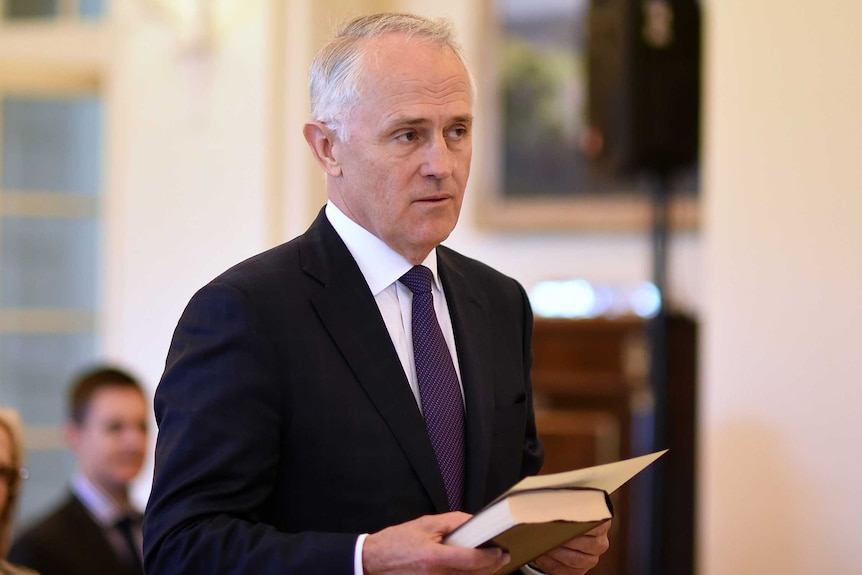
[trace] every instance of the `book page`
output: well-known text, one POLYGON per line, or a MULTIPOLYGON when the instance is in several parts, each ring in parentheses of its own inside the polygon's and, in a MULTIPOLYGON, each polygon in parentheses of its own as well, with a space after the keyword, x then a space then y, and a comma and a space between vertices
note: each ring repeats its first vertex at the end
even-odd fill
POLYGON ((565 472, 553 474, 532 476, 525 478, 495 500, 495 502, 513 493, 526 490, 572 487, 586 487, 600 489, 610 494, 617 490, 623 484, 664 454, 668 450, 664 450, 654 453, 616 462, 565 472))

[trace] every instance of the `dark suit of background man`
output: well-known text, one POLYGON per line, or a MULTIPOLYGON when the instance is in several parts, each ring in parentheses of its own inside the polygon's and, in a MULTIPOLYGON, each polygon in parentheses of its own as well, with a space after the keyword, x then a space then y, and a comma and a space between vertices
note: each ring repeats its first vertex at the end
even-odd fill
POLYGON ((71 482, 71 492, 63 503, 49 515, 22 533, 13 544, 9 554, 9 561, 36 569, 41 575, 141 575, 141 513, 134 509, 129 498, 129 485, 141 470, 147 446, 147 403, 141 385, 129 374, 113 367, 98 367, 80 375, 70 388, 69 419, 66 429, 66 439, 76 457, 78 469, 71 482))
MULTIPOLYGON (((229 269, 195 294, 178 323, 155 401, 158 434, 154 482, 145 517, 144 537, 147 572, 156 575, 259 574, 490 573, 509 558, 498 549, 465 549, 441 545, 441 538, 521 477, 539 471, 543 452, 536 435, 530 383, 532 315, 524 290, 516 281, 440 245, 457 222, 470 167, 474 88, 447 22, 393 14, 362 17, 351 23, 318 53, 311 71, 312 116, 303 133, 326 177, 329 202, 304 235, 229 269), (466 416, 466 482, 463 511, 451 511, 417 396, 410 319, 412 293, 397 280, 417 263, 433 270, 435 311, 457 368, 466 416)), ((537 561, 549 573, 583 574, 608 546, 605 526, 537 561)))

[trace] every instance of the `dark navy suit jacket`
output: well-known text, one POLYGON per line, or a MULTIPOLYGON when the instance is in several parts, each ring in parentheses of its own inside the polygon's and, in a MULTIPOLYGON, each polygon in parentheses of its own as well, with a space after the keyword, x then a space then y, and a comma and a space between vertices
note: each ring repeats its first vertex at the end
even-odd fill
MULTIPOLYGON (((356 535, 447 510, 445 489, 421 415, 374 298, 345 245, 322 212, 304 235, 237 265, 208 284, 193 297, 178 323, 155 399, 158 432, 154 481, 144 523, 147 573, 163 575, 227 574, 284 575, 292 573, 351 575, 356 535)), ((532 314, 521 284, 480 263, 440 246, 437 251, 439 269, 451 315, 467 410, 467 454, 465 510, 473 513, 525 475, 537 473, 542 463, 542 447, 536 436, 530 383, 532 314)))

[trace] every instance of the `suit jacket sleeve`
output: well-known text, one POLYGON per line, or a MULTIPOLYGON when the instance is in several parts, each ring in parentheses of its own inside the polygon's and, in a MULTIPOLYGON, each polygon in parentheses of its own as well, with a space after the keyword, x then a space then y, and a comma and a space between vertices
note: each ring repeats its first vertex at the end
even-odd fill
POLYGON ((278 532, 266 513, 276 484, 279 432, 284 426, 282 390, 274 383, 278 378, 271 343, 263 336, 261 324, 246 296, 234 287, 214 282, 200 291, 188 305, 175 331, 164 374, 155 397, 156 418, 159 426, 154 481, 144 523, 145 561, 147 572, 163 575, 230 574, 282 575, 289 573, 351 574, 356 534, 278 532))

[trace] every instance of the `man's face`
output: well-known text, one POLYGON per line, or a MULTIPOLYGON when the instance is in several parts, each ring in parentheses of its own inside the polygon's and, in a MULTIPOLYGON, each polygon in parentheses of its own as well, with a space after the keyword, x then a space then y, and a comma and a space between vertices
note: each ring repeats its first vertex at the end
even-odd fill
POLYGON ((72 425, 68 431, 69 442, 77 457, 80 471, 92 482, 110 493, 122 492, 141 470, 147 443, 147 410, 144 396, 137 389, 120 387, 105 387, 98 390, 92 397, 82 425, 72 425))
POLYGON ((466 70, 452 51, 419 40, 407 41, 403 36, 394 34, 368 41, 365 53, 366 70, 361 82, 359 104, 348 112, 347 124, 349 135, 347 143, 334 138, 332 153, 340 168, 340 174, 331 181, 330 198, 346 214, 412 262, 418 263, 438 244, 447 238, 457 222, 470 169, 472 149, 472 100, 470 83, 466 70))

